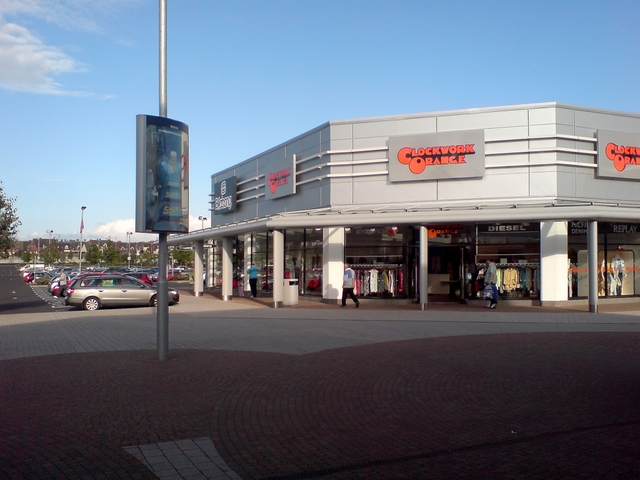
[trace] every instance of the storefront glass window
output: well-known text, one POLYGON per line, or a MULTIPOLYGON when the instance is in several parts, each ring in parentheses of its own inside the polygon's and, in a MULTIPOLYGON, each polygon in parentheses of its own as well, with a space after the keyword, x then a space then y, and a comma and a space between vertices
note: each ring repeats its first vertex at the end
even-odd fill
MULTIPOLYGON (((599 222, 598 227, 598 295, 604 297, 613 297, 625 295, 640 295, 640 275, 637 264, 640 253, 640 224, 633 224, 609 222, 599 222)), ((569 222, 569 297, 587 297, 589 292, 588 273, 587 223, 583 221, 569 222)))
POLYGON ((259 270, 257 286, 258 292, 263 291, 271 291, 273 287, 273 274, 272 253, 269 251, 272 244, 272 233, 268 232, 258 232, 253 234, 253 257, 252 261, 259 270))
POLYGON ((497 268, 497 286, 502 298, 538 298, 540 289, 540 228, 539 223, 492 223, 488 224, 477 224, 477 238, 476 265, 479 275, 484 274, 484 265, 487 259, 494 261, 497 268))
POLYGON ((386 298, 406 296, 405 282, 407 273, 405 269, 406 244, 408 227, 378 226, 376 227, 357 227, 345 229, 345 262, 350 264, 356 273, 356 294, 363 297, 379 297, 386 298))
POLYGON ((285 259, 284 274, 285 278, 293 278, 298 279, 298 285, 300 294, 309 295, 322 295, 322 274, 323 270, 322 257, 323 233, 322 228, 316 229, 291 229, 285 231, 285 259))
POLYGON ((213 266, 213 279, 212 288, 220 288, 222 285, 222 239, 216 239, 213 244, 213 249, 212 249, 214 257, 213 266))

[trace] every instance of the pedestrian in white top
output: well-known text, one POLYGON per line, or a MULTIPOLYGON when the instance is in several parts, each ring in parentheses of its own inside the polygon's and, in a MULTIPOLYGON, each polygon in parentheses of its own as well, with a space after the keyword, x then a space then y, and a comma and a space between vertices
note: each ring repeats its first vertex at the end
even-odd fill
POLYGON ((359 301, 354 293, 355 283, 355 273, 353 269, 351 269, 349 264, 345 262, 344 269, 343 285, 342 294, 342 308, 346 307, 346 301, 348 296, 353 300, 357 309, 359 306, 359 301))

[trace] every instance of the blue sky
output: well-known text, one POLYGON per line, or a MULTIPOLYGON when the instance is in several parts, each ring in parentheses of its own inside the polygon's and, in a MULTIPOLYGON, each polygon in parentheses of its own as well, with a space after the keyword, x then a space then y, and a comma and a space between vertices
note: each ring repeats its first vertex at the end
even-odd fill
MULTIPOLYGON (((330 120, 552 101, 621 111, 640 112, 640 49, 638 39, 640 8, 637 0, 469 1, 296 0, 168 0, 168 116, 190 125, 190 195, 191 229, 201 229, 200 214, 209 218, 210 175, 330 120)), ((14 197, 21 222, 19 239, 48 238, 47 229, 62 239, 79 238, 81 206, 86 205, 84 238, 126 240, 126 232, 134 230, 135 202, 135 116, 140 113, 158 115, 158 0, 0 0, 0 179, 6 195, 14 197)), ((156 239, 155 235, 135 234, 133 240, 156 239)))

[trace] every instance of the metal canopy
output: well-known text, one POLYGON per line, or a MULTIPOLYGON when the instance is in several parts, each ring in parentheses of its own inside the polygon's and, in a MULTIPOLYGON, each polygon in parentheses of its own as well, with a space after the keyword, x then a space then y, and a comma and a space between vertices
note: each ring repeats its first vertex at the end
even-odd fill
POLYGON ((640 204, 625 204, 571 199, 545 198, 513 202, 494 202, 486 201, 471 203, 430 204, 382 205, 355 206, 351 205, 282 213, 252 220, 222 225, 186 234, 172 235, 169 239, 169 245, 237 235, 268 229, 280 229, 326 227, 347 227, 377 225, 412 225, 502 222, 578 221, 583 220, 633 222, 640 222, 640 204))

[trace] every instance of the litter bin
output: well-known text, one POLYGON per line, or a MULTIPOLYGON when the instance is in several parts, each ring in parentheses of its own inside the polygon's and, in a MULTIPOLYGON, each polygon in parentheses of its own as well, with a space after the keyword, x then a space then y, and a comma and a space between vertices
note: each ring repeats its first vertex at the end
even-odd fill
POLYGON ((284 283, 283 301, 283 305, 287 306, 291 306, 298 305, 298 279, 286 279, 282 282, 284 283))

